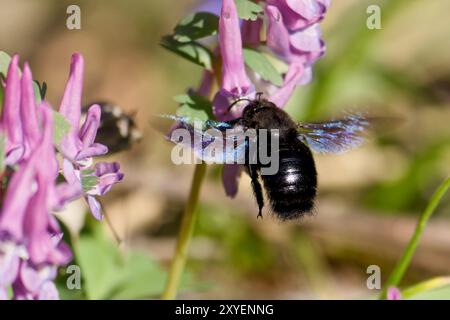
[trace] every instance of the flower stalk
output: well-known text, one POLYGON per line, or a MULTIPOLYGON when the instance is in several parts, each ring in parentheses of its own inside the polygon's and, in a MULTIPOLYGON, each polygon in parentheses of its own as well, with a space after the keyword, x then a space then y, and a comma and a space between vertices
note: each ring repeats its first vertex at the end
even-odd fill
POLYGON ((172 300, 176 298, 187 259, 188 250, 191 240, 196 220, 197 214, 196 210, 200 193, 200 189, 204 179, 206 171, 206 163, 203 162, 196 165, 187 204, 183 215, 179 232, 174 256, 169 273, 165 290, 162 296, 162 299, 167 300, 172 300))
POLYGON ((416 228, 404 252, 388 279, 380 296, 380 299, 386 299, 388 287, 398 287, 410 263, 419 243, 421 237, 428 221, 443 197, 450 187, 450 178, 447 178, 438 188, 434 194, 425 210, 422 214, 416 226, 416 228))

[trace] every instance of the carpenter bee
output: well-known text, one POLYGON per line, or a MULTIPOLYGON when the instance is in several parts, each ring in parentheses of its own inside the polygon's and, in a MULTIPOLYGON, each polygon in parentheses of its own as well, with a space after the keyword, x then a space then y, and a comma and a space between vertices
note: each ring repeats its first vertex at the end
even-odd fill
POLYGON ((176 129, 185 129, 194 140, 199 137, 201 143, 193 143, 192 140, 180 139, 180 135, 172 133, 169 139, 176 144, 190 147, 198 159, 208 162, 221 163, 231 163, 230 159, 244 166, 251 179, 252 188, 259 208, 258 217, 262 217, 262 210, 264 206, 263 186, 273 212, 282 220, 289 220, 298 218, 312 211, 317 193, 317 173, 312 152, 325 153, 341 153, 361 145, 364 141, 364 133, 371 124, 371 119, 360 114, 351 114, 339 120, 311 123, 295 123, 288 114, 273 103, 258 95, 255 100, 243 99, 236 101, 230 106, 229 110, 238 102, 247 101, 240 118, 231 121, 219 122, 209 120, 200 127, 195 127, 190 118, 174 116, 163 116, 177 121, 176 129), (277 170, 267 174, 262 172, 273 164, 264 162, 261 156, 261 146, 271 144, 270 159, 277 159, 277 170), (233 148, 220 147, 211 152, 205 151, 218 141, 226 144, 233 144, 233 148), (252 142, 257 144, 256 152, 250 152, 252 142), (245 134, 249 129, 256 130, 256 135, 249 135, 245 134), (267 129, 273 134, 263 137, 262 132, 267 129))
POLYGON ((140 140, 143 135, 137 127, 134 119, 134 115, 125 112, 117 105, 106 102, 95 102, 87 105, 82 108, 82 113, 86 114, 87 110, 94 104, 98 104, 101 109, 101 114, 100 125, 97 132, 96 141, 108 147, 109 153, 115 153, 129 149, 132 145, 140 140))

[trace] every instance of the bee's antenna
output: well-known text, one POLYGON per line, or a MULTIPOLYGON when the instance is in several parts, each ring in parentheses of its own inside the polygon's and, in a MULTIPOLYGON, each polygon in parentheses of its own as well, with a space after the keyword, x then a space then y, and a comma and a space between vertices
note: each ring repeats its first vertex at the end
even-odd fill
POLYGON ((235 100, 228 108, 228 112, 230 111, 233 106, 242 101, 245 101, 252 102, 252 100, 247 98, 242 98, 235 100))
POLYGON ((256 99, 259 101, 261 101, 261 97, 263 94, 263 92, 257 92, 256 95, 256 99))

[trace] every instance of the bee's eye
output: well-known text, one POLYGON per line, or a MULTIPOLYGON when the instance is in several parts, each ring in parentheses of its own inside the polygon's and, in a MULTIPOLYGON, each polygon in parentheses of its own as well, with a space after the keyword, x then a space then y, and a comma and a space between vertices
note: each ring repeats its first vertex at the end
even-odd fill
POLYGON ((256 109, 254 105, 249 105, 245 108, 244 112, 244 116, 247 117, 253 117, 255 115, 256 111, 256 109))

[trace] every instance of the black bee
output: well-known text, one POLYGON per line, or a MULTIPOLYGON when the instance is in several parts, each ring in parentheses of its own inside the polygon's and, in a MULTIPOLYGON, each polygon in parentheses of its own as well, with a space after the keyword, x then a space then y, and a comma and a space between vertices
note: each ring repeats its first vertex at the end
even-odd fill
MULTIPOLYGON (((341 153, 361 145, 364 140, 363 134, 370 123, 369 119, 361 115, 350 115, 340 120, 314 123, 295 123, 286 112, 267 100, 258 96, 255 100, 240 99, 248 101, 240 118, 226 122, 207 121, 202 129, 195 128, 190 120, 184 117, 166 116, 179 122, 177 127, 189 130, 193 137, 201 136, 203 143, 195 145, 190 142, 181 141, 172 135, 170 139, 175 143, 188 145, 201 160, 223 163, 231 157, 225 153, 230 151, 223 148, 223 155, 215 155, 211 160, 204 150, 217 138, 208 134, 206 129, 213 128, 225 133, 226 130, 234 130, 239 127, 245 129, 256 129, 257 134, 256 140, 260 139, 260 129, 277 130, 279 142, 277 148, 270 151, 277 154, 279 161, 278 171, 274 174, 260 174, 267 165, 258 160, 251 162, 249 153, 248 140, 243 143, 237 145, 233 152, 245 155, 244 165, 251 179, 252 186, 259 209, 258 217, 262 216, 264 202, 262 182, 271 206, 272 211, 282 220, 296 219, 312 211, 317 193, 317 173, 313 156, 311 150, 320 153, 341 153)), ((228 139, 225 135, 224 140, 228 139)))
POLYGON ((108 147, 109 154, 115 153, 129 149, 132 145, 140 140, 142 136, 142 134, 135 124, 134 116, 124 112, 119 106, 106 102, 95 102, 87 105, 82 108, 83 114, 86 114, 87 110, 94 104, 98 104, 101 108, 101 116, 100 125, 97 132, 96 141, 108 147))

